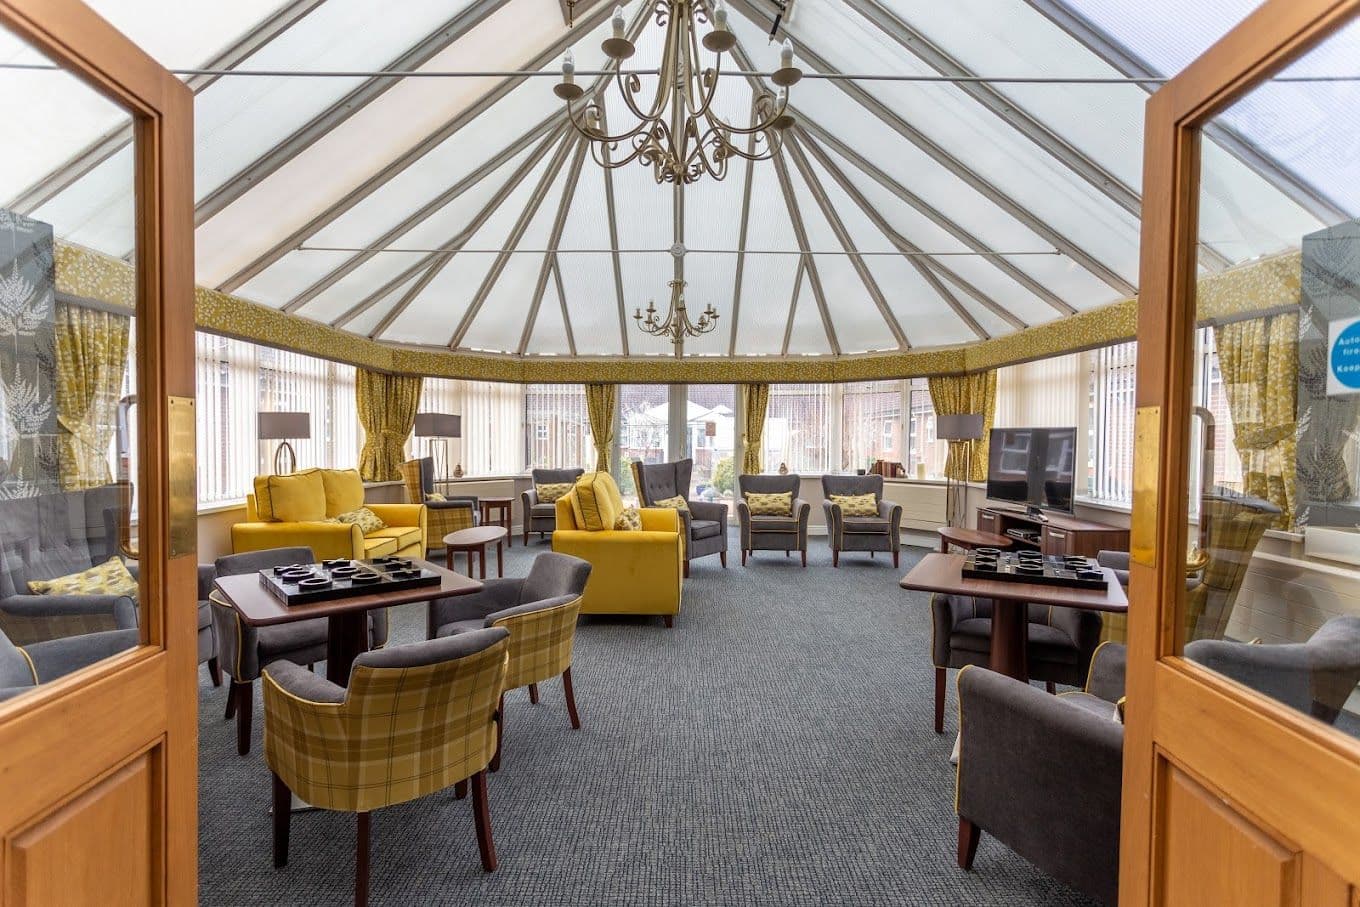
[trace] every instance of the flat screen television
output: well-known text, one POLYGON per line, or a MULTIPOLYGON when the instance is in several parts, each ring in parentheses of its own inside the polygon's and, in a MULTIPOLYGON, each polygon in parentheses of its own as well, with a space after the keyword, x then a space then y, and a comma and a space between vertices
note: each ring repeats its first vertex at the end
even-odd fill
POLYGON ((1023 505, 1028 509, 1035 508, 1072 513, 1076 449, 1076 428, 993 428, 990 433, 988 474, 986 494, 989 499, 1023 505))

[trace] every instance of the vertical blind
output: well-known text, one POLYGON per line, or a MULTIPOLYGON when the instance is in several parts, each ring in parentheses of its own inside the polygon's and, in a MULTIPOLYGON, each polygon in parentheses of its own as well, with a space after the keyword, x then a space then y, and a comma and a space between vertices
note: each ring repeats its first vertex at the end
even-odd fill
POLYGON ((918 466, 925 466, 924 473, 927 478, 940 478, 944 476, 948 450, 947 443, 936 438, 935 414, 927 380, 921 377, 909 380, 908 394, 909 417, 907 455, 905 462, 909 475, 915 477, 919 474, 918 466))
POLYGON ((829 452, 832 433, 832 385, 820 384, 771 384, 763 442, 765 449, 763 460, 767 472, 774 472, 782 462, 793 473, 818 473, 826 471, 831 467, 829 452))
POLYGON ((868 469, 874 460, 904 462, 902 443, 903 433, 903 381, 853 382, 842 386, 841 427, 841 466, 851 470, 868 469))
POLYGON ((524 408, 523 386, 509 383, 463 381, 462 440, 465 474, 472 476, 517 474, 523 470, 523 452, 524 408))
POLYGON ((1135 341, 1097 349, 1090 354, 1088 457, 1089 478, 1088 495, 1095 500, 1123 504, 1131 503, 1137 351, 1135 341))
POLYGON ((525 389, 523 414, 525 463, 526 469, 544 468, 549 469, 586 468, 594 462, 594 444, 586 405, 584 385, 576 384, 531 384, 525 389))

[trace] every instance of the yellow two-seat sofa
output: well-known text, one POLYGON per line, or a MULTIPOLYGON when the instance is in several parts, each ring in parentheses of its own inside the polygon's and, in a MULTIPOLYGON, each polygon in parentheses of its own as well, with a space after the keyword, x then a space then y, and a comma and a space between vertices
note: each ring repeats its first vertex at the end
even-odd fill
POLYGON ((614 529, 617 516, 625 509, 617 486, 607 473, 589 473, 578 479, 572 491, 556 501, 556 528, 552 536, 552 550, 585 559, 593 566, 582 597, 581 613, 661 615, 669 627, 680 610, 683 582, 683 542, 678 511, 664 508, 640 508, 641 530, 614 529))
POLYGON ((383 556, 423 557, 427 516, 424 504, 389 504, 365 503, 362 480, 356 470, 311 469, 285 476, 260 476, 255 479, 255 493, 247 496, 247 520, 232 526, 232 543, 234 553, 293 546, 309 546, 318 560, 337 558, 368 559, 383 556), (387 527, 365 533, 358 525, 333 521, 336 516, 367 506, 387 527))

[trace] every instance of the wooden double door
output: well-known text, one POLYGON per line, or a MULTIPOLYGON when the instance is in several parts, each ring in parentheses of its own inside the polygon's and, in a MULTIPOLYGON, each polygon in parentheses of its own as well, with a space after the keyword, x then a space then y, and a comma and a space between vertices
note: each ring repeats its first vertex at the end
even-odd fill
MULTIPOLYGON (((113 507, 121 526, 101 539, 134 555, 139 569, 136 628, 126 627, 119 652, 0 703, 0 905, 189 904, 196 902, 197 733, 193 323, 192 99, 188 88, 77 0, 0 0, 0 36, 30 68, 6 70, 5 124, 0 140, 56 153, 60 141, 84 130, 113 150, 110 167, 126 160, 126 232, 136 240, 131 268, 121 262, 123 303, 90 309, 49 287, 44 302, 39 285, 69 225, 5 211, 5 224, 38 237, 47 247, 37 258, 6 263, 35 269, 22 285, 32 296, 35 325, 66 305, 82 310, 56 329, 111 319, 131 342, 128 369, 136 403, 135 431, 126 448, 133 502, 113 507), (51 128, 68 117, 74 132, 51 128)), ((68 490, 89 483, 117 487, 114 467, 89 480, 66 474, 41 495, 47 503, 85 500, 85 492, 68 490)), ((6 335, 7 351, 20 343, 6 335)))
MULTIPOLYGON (((1360 10, 1357 0, 1269 0, 1152 96, 1147 107, 1140 290, 1135 485, 1120 886, 1121 904, 1356 907, 1360 898, 1360 741, 1338 728, 1216 673, 1182 654, 1195 632, 1185 618, 1194 601, 1186 588, 1186 561, 1199 527, 1187 491, 1196 472, 1192 387, 1197 380, 1196 334, 1207 323, 1222 326, 1235 299, 1207 299, 1200 265, 1202 244, 1227 240, 1206 228, 1231 194, 1206 150, 1205 128, 1213 123, 1269 125, 1276 150, 1327 148, 1338 183, 1346 180, 1360 135, 1337 141, 1354 118, 1353 103, 1323 113, 1338 96, 1326 82, 1275 81, 1278 74, 1336 38, 1360 10)), ((1280 340, 1291 344, 1308 329, 1308 312, 1295 304, 1272 311, 1245 313, 1266 325, 1275 317, 1301 317, 1300 328, 1290 321, 1280 340)), ((1323 75, 1354 78, 1360 74, 1354 53, 1335 56, 1323 75)), ((1264 467, 1281 488, 1292 487, 1292 462, 1264 467)), ((1284 370, 1264 392, 1295 393, 1284 370)), ((1280 272, 1285 283, 1298 276, 1286 253, 1280 272)), ((1218 331, 1219 356, 1225 370, 1223 341, 1231 332, 1218 331)), ((1354 290, 1360 275, 1343 275, 1354 290)), ((1238 208, 1243 219, 1259 212, 1238 208)))

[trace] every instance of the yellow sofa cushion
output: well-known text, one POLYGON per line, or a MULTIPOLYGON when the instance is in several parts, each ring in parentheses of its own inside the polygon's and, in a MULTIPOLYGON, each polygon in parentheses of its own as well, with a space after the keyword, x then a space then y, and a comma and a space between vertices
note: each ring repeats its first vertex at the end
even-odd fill
POLYGON ((791 492, 777 493, 769 493, 747 492, 744 497, 751 515, 768 516, 792 516, 792 501, 793 497, 791 492))
POLYGON ((374 536, 376 537, 364 537, 363 542, 363 548, 362 559, 371 559, 395 554, 399 549, 396 538, 374 536))
POLYGON ((844 516, 867 517, 874 517, 878 515, 878 507, 873 493, 858 495, 831 495, 832 502, 839 505, 844 516))
POLYGON ((29 590, 36 594, 122 595, 137 599, 138 584, 121 559, 115 555, 103 563, 79 572, 47 580, 34 580, 28 582, 29 590))
MULTIPOLYGON (((285 476, 275 475, 266 477, 267 494, 273 519, 285 522, 323 521, 327 516, 325 486, 319 471, 314 470, 285 476)), ((257 508, 259 499, 257 494, 257 508)))
POLYGON ((321 469, 319 472, 324 485, 325 507, 325 516, 332 517, 356 510, 364 505, 364 490, 362 480, 357 470, 321 469))
POLYGON ((379 539, 390 539, 395 542, 397 551, 413 545, 418 545, 422 540, 422 535, 419 527, 387 526, 387 527, 365 534, 365 543, 379 539))
POLYGON ((588 531, 612 530, 623 508, 621 495, 612 477, 604 471, 584 474, 576 483, 571 493, 572 507, 577 526, 588 531))

